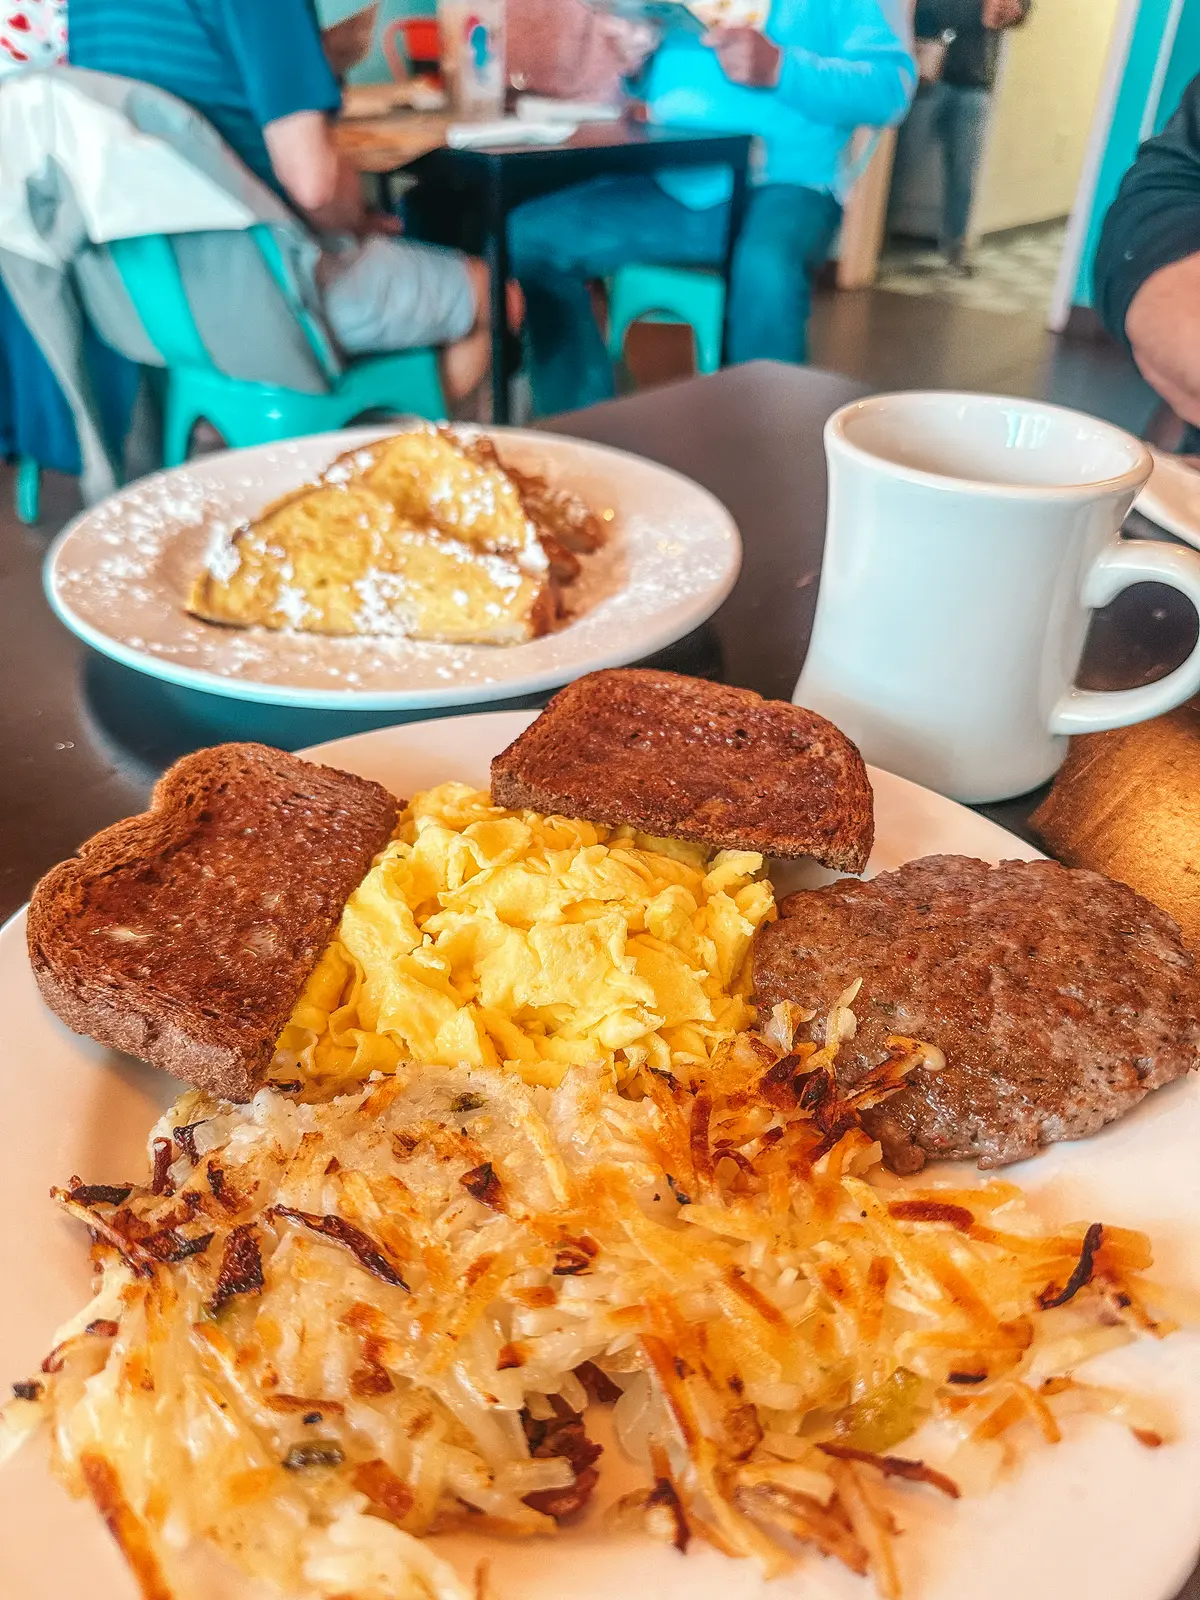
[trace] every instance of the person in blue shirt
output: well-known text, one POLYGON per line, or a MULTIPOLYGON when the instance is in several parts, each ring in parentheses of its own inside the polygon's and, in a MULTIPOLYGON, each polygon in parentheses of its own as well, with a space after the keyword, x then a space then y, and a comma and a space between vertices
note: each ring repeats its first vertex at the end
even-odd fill
MULTIPOLYGON (((918 81, 904 0, 774 0, 762 31, 744 27, 720 28, 701 38, 673 29, 655 51, 636 88, 654 124, 752 133, 760 139, 760 161, 734 257, 729 308, 729 357, 736 363, 765 357, 800 363, 806 359, 811 276, 824 261, 840 220, 847 146, 856 127, 896 124, 906 112, 918 81)), ((509 236, 513 269, 525 293, 527 339, 536 409, 544 413, 590 404, 613 395, 613 377, 586 285, 631 261, 716 266, 724 257, 732 179, 727 168, 703 168, 643 177, 602 178, 529 202, 513 213, 509 236)))
POLYGON ((488 278, 485 263, 442 248, 397 238, 396 219, 366 211, 358 177, 336 148, 330 120, 340 107, 340 88, 325 53, 312 0, 69 0, 69 63, 145 82, 176 95, 206 117, 252 172, 310 222, 326 246, 319 276, 327 319, 340 346, 352 355, 431 345, 443 346, 443 378, 449 399, 461 399, 479 384, 488 366, 488 278))

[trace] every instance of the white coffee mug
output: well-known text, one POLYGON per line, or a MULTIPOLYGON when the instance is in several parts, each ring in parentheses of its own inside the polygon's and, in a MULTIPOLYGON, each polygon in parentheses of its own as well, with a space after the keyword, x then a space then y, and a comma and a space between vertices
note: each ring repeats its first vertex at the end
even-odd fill
POLYGON ((1074 687, 1091 613, 1136 581, 1157 581, 1180 589, 1200 611, 1200 555, 1173 546, 1119 538, 1122 521, 1151 470, 1149 451, 1135 438, 1090 416, 1023 399, 947 393, 902 393, 859 400, 833 414, 825 428, 830 504, 816 615, 810 647, 793 699, 829 717, 857 742, 868 761, 968 803, 994 801, 1026 792, 1053 776, 1065 757, 1067 736, 1127 725, 1166 712, 1200 690, 1200 642, 1183 665, 1152 685, 1102 694, 1074 687))

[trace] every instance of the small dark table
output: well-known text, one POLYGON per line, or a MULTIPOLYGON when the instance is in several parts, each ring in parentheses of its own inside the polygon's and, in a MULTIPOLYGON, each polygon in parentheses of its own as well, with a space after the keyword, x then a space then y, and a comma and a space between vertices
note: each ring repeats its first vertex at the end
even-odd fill
POLYGON ((420 235, 483 255, 491 272, 492 376, 493 418, 504 423, 509 418, 508 380, 505 357, 505 285, 509 275, 506 224, 509 213, 524 201, 600 176, 647 174, 671 168, 724 164, 732 169, 733 181, 727 247, 721 269, 728 283, 734 248, 744 214, 751 140, 746 134, 707 134, 648 127, 624 122, 584 125, 568 142, 559 145, 457 150, 444 145, 417 158, 401 170, 419 181, 411 202, 420 218, 420 235))

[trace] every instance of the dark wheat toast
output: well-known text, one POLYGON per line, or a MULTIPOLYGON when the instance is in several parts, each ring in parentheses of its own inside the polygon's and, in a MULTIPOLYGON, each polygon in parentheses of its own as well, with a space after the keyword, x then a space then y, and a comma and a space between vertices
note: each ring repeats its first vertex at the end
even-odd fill
POLYGON ((751 691, 652 669, 623 669, 589 673, 558 693, 534 723, 491 764, 493 802, 506 807, 579 817, 609 825, 628 824, 654 835, 789 858, 810 856, 835 869, 856 874, 865 868, 873 840, 873 795, 862 758, 853 743, 826 719, 785 702, 766 700, 751 691))
POLYGON ((34 890, 28 914, 28 949, 37 984, 48 1005, 73 1030, 136 1056, 222 1098, 245 1101, 260 1087, 278 1038, 313 967, 338 925, 343 906, 393 832, 399 804, 381 785, 259 744, 220 745, 181 759, 155 785, 149 810, 101 831, 43 878, 34 890))

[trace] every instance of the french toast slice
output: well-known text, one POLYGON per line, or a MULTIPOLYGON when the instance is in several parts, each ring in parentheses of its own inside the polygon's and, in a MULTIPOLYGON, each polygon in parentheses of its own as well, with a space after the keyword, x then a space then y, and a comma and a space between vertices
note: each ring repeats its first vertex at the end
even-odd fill
POLYGON ((452 432, 433 428, 418 428, 361 446, 337 458, 324 473, 325 482, 369 490, 389 503, 402 523, 443 534, 484 552, 507 554, 532 573, 544 572, 547 564, 534 528, 515 485, 495 458, 473 457, 452 432))
POLYGON ((247 1100, 260 1088, 279 1036, 313 967, 336 929, 344 905, 392 834, 400 803, 377 783, 258 744, 227 744, 186 756, 169 769, 154 787, 149 810, 103 830, 45 876, 34 890, 28 913, 28 949, 35 978, 46 1003, 72 1030, 142 1058, 195 1086, 231 1100, 247 1100))
POLYGON ((610 825, 628 824, 654 835, 789 858, 810 856, 834 869, 856 874, 865 868, 873 840, 873 795, 862 758, 853 743, 824 717, 784 702, 766 700, 752 691, 656 670, 615 668, 586 675, 558 693, 534 723, 491 763, 492 796, 498 806, 578 817, 610 825))
POLYGON ((503 462, 492 439, 482 435, 463 444, 462 448, 471 459, 483 465, 499 469, 510 479, 517 491, 526 514, 534 524, 545 547, 549 541, 572 555, 593 553, 604 543, 606 531, 603 520, 574 490, 562 485, 553 485, 544 477, 503 462))
POLYGON ((452 643, 514 644, 547 632, 556 618, 556 596, 543 557, 541 571, 525 570, 514 557, 407 524, 386 499, 360 482, 312 487, 273 507, 235 534, 231 546, 197 578, 188 601, 189 612, 208 622, 335 635, 385 635, 452 643))

